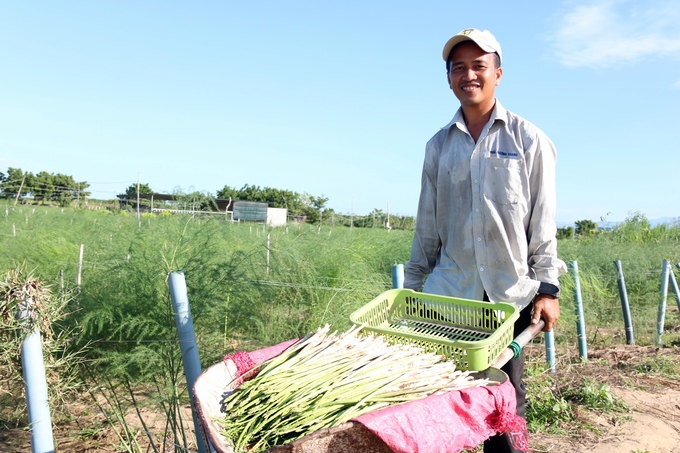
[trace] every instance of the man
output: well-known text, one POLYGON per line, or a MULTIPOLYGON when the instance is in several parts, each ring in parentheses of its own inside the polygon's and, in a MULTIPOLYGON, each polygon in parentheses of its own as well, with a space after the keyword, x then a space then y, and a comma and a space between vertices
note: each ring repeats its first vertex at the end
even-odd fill
MULTIPOLYGON (((559 276, 567 271, 565 264, 557 258, 555 214, 555 147, 545 134, 526 120, 504 109, 494 95, 503 75, 501 47, 492 34, 486 30, 466 29, 451 38, 444 47, 443 58, 446 62, 448 84, 461 105, 451 122, 431 138, 426 147, 416 227, 410 259, 406 266, 405 287, 429 293, 469 299, 514 303, 520 310, 520 316, 514 327, 515 335, 542 318, 545 322, 544 333, 552 330, 559 317, 559 276)), ((522 383, 525 358, 522 354, 503 367, 516 390, 518 415, 524 416, 526 391, 522 383)), ((485 443, 485 452, 514 452, 511 435, 495 436, 485 443)))

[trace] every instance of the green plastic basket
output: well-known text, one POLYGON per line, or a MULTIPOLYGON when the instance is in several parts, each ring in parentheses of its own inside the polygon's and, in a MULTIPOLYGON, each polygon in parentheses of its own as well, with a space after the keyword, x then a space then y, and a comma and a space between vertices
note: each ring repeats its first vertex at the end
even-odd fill
POLYGON ((350 315, 350 321, 357 325, 363 325, 364 331, 384 335, 391 343, 413 344, 422 348, 426 351, 439 353, 454 361, 459 369, 474 371, 486 370, 490 365, 513 340, 513 324, 520 314, 516 306, 508 303, 493 303, 448 297, 417 292, 409 289, 394 289, 385 292, 365 306, 350 315))

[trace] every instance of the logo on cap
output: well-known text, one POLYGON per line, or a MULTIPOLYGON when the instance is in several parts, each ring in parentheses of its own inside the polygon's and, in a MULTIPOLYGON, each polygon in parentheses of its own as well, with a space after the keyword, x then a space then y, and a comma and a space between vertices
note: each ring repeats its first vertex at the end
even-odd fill
POLYGON ((467 29, 462 31, 458 34, 460 35, 464 35, 466 36, 470 34, 473 30, 474 29, 467 29))

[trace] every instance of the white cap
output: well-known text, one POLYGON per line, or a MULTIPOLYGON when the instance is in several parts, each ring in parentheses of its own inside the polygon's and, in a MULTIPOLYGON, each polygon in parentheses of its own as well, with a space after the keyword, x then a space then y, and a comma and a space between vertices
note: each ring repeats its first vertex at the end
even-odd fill
POLYGON ((479 30, 470 28, 463 30, 448 40, 443 49, 443 59, 447 61, 454 46, 464 41, 472 41, 478 45, 483 51, 490 53, 497 53, 499 57, 499 60, 502 60, 501 47, 495 37, 488 30, 479 30))

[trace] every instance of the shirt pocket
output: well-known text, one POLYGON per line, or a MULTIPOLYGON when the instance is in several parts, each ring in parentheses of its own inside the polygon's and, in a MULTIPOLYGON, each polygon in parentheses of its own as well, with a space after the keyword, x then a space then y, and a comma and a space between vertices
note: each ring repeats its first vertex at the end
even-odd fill
POLYGON ((486 198, 500 205, 517 204, 520 202, 521 187, 522 181, 521 177, 522 161, 518 159, 496 158, 490 157, 486 159, 486 165, 484 177, 484 194, 486 198))

